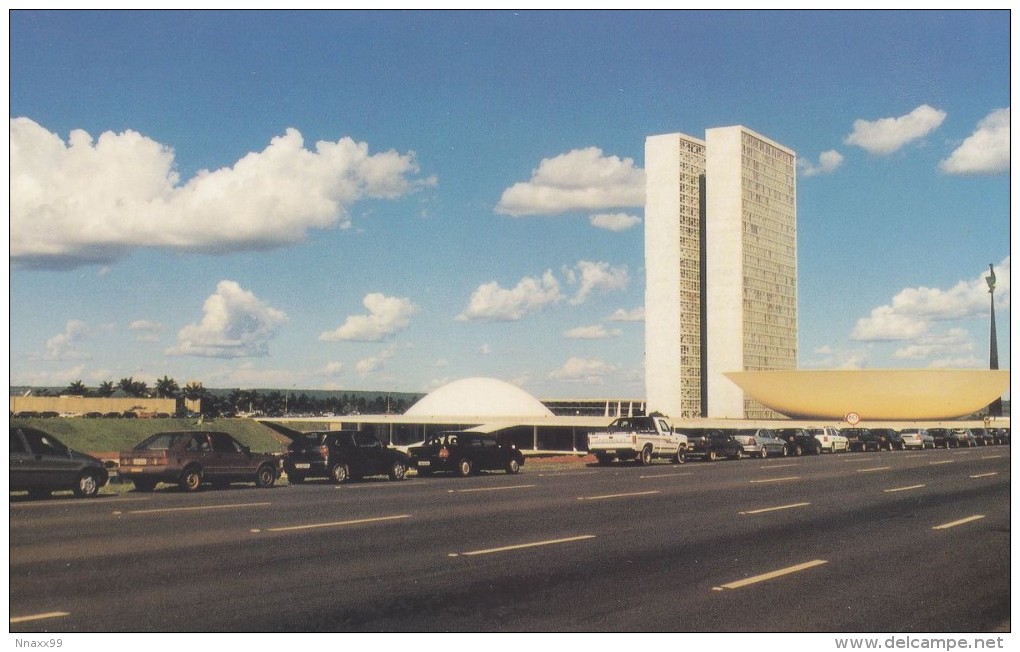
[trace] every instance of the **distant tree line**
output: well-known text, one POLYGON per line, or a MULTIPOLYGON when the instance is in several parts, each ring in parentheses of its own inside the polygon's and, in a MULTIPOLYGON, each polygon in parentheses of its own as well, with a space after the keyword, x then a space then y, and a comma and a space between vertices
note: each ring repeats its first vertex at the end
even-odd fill
MULTIPOLYGON (((80 380, 72 382, 59 393, 67 395, 108 398, 114 395, 118 390, 129 396, 141 398, 178 398, 178 413, 187 412, 183 399, 201 401, 201 413, 208 417, 226 417, 240 415, 283 416, 288 414, 304 416, 366 414, 403 414, 417 399, 404 396, 392 397, 388 394, 364 392, 322 396, 311 396, 306 393, 284 392, 277 390, 260 391, 254 390, 210 390, 195 382, 186 384, 183 388, 173 379, 165 375, 151 389, 145 382, 135 381, 133 377, 123 378, 118 382, 106 381, 91 389, 80 380)), ((48 395, 48 390, 32 390, 38 396, 48 395)))

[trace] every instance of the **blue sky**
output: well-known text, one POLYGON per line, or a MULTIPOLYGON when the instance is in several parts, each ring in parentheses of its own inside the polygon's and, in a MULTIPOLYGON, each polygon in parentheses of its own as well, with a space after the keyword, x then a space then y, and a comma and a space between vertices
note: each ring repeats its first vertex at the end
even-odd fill
POLYGON ((1009 366, 1009 201, 1010 15, 999 12, 489 12, 173 13, 16 11, 10 14, 10 383, 49 385, 170 377, 217 387, 425 391, 466 376, 490 376, 515 383, 541 398, 643 396, 643 156, 645 136, 678 131, 702 137, 706 128, 743 124, 798 153, 799 366, 803 368, 983 367, 988 364, 988 263, 995 264, 1000 366, 1009 366))

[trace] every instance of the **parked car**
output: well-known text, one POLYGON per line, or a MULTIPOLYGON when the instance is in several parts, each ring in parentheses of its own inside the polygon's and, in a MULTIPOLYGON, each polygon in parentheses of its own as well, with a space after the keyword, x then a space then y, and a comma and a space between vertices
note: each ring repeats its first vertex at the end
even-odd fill
POLYGON ((979 446, 985 446, 994 445, 997 443, 995 435, 988 429, 984 428, 975 428, 970 430, 975 440, 975 444, 979 446))
POLYGON ((172 431, 158 433, 141 442, 129 451, 121 451, 119 472, 122 477, 131 480, 138 491, 152 491, 159 482, 176 483, 183 491, 196 492, 206 482, 220 487, 233 482, 253 482, 259 487, 271 487, 279 476, 280 459, 269 454, 254 453, 227 433, 206 431, 172 431))
POLYGON ((774 431, 776 436, 783 440, 787 443, 787 448, 789 455, 798 456, 805 454, 820 454, 823 449, 823 445, 821 441, 805 429, 799 428, 785 428, 774 431))
POLYGON ((962 428, 953 428, 950 432, 952 438, 956 440, 957 444, 957 447, 973 447, 978 445, 976 438, 972 431, 970 429, 962 428))
POLYGON ((995 428, 990 430, 995 434, 996 444, 1009 444, 1010 432, 1010 428, 995 428))
POLYGON ((903 450, 904 448, 902 440, 898 432, 895 430, 887 428, 874 428, 869 430, 869 434, 872 441, 877 450, 885 450, 889 451, 896 450, 903 450))
POLYGON ((511 474, 518 473, 525 460, 522 452, 513 445, 498 442, 494 437, 459 431, 439 433, 430 437, 421 445, 409 448, 411 463, 420 476, 427 476, 437 472, 452 472, 462 477, 485 470, 503 470, 511 474))
POLYGON ((759 457, 764 459, 771 454, 786 456, 788 452, 788 447, 785 441, 775 436, 774 432, 766 428, 757 429, 740 429, 733 431, 728 431, 740 444, 746 454, 759 457))
POLYGON ((933 436, 934 442, 936 447, 952 448, 969 447, 976 444, 973 436, 968 429, 960 429, 933 428, 927 431, 933 436))
POLYGON ((899 432, 900 436, 904 446, 907 449, 914 449, 923 450, 930 447, 934 449, 934 440, 932 436, 928 434, 926 430, 922 429, 906 429, 899 432))
POLYGON ((688 456, 692 458, 698 458, 708 461, 714 461, 721 458, 741 459, 749 455, 745 447, 743 438, 739 439, 731 431, 713 430, 709 434, 697 438, 693 446, 689 448, 688 456))
POLYGON ((349 479, 377 475, 388 475, 391 480, 402 480, 410 464, 410 457, 401 451, 386 447, 370 433, 340 430, 307 432, 295 437, 289 446, 284 459, 284 469, 291 484, 299 484, 309 477, 325 477, 336 483, 343 483, 349 479))
POLYGON ((833 427, 824 427, 806 429, 806 431, 817 439, 821 446, 822 451, 827 451, 831 453, 840 452, 845 452, 849 450, 849 442, 847 438, 841 434, 839 430, 833 427))
POLYGON ((871 438, 870 431, 866 428, 845 428, 840 430, 840 434, 848 439, 848 450, 864 452, 868 449, 868 444, 871 438))
POLYGON ((684 428, 676 431, 684 434, 688 440, 688 448, 686 454, 687 459, 700 459, 713 460, 719 457, 726 456, 717 448, 712 446, 711 438, 716 435, 722 434, 722 430, 709 428, 684 428), (709 450, 714 450, 713 454, 709 456, 709 450))
POLYGON ((94 497, 108 481, 109 475, 102 461, 94 457, 72 450, 52 435, 36 428, 10 426, 9 482, 11 491, 28 491, 31 497, 48 497, 52 491, 72 490, 77 497, 94 497))

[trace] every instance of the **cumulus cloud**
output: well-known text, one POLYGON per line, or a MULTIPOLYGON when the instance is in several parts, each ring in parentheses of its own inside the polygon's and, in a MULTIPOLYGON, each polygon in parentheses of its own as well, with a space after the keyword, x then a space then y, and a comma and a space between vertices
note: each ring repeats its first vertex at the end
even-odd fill
POLYGON ((137 341, 150 342, 158 341, 163 329, 162 324, 145 320, 135 320, 129 325, 129 329, 137 334, 135 337, 137 341))
POLYGON ((514 288, 509 289, 503 288, 495 281, 481 285, 474 292, 470 298, 468 307, 456 319, 462 321, 516 321, 531 313, 541 310, 562 300, 559 283, 551 271, 547 270, 541 278, 528 277, 522 278, 514 288))
POLYGON ((928 359, 936 356, 957 355, 974 351, 976 346, 971 337, 969 332, 961 328, 952 328, 943 333, 933 333, 920 337, 910 344, 897 350, 893 354, 895 358, 911 360, 928 359))
POLYGON ((419 308, 407 298, 388 297, 380 293, 369 293, 363 300, 363 304, 368 311, 366 315, 354 315, 347 317, 345 323, 333 331, 323 332, 318 339, 324 341, 349 341, 376 342, 391 338, 409 325, 411 316, 417 313, 419 308))
POLYGON ((337 376, 343 371, 344 367, 343 363, 334 361, 330 361, 321 369, 317 373, 317 375, 329 377, 337 376))
MULTIPOLYGON (((984 273, 970 280, 961 281, 948 290, 924 287, 904 289, 894 297, 892 303, 874 308, 869 316, 858 320, 850 338, 860 341, 891 341, 916 339, 928 333, 932 322, 957 320, 985 316, 988 310, 988 287, 984 273)), ((995 266, 997 308, 1008 309, 1009 305, 1010 270, 1010 258, 1006 257, 999 265, 995 266)))
POLYGON ((643 321, 645 317, 645 312, 644 307, 639 307, 628 311, 622 308, 615 311, 608 317, 609 321, 617 321, 632 322, 643 321))
POLYGON ((564 337, 571 339, 606 339, 619 336, 623 333, 617 329, 608 330, 602 325, 593 325, 589 326, 583 326, 570 329, 564 332, 564 337))
POLYGON ((830 174, 840 167, 844 159, 843 155, 835 150, 828 150, 820 154, 817 166, 807 159, 798 159, 797 163, 803 175, 807 177, 815 176, 825 174, 830 174))
POLYGON ((207 298, 203 307, 204 315, 201 322, 184 326, 178 333, 178 346, 166 350, 167 355, 188 355, 202 357, 227 358, 259 357, 268 355, 268 343, 276 334, 280 326, 288 321, 287 315, 263 302, 252 293, 241 288, 237 282, 225 280, 218 283, 216 292, 207 298))
POLYGON ((64 331, 48 340, 46 346, 45 360, 67 360, 87 358, 86 354, 80 352, 75 348, 87 337, 88 329, 85 323, 79 320, 71 320, 66 323, 64 331))
POLYGON ((944 173, 962 175, 989 175, 1005 172, 1010 169, 1010 107, 993 112, 980 121, 975 132, 970 136, 946 159, 940 162, 940 168, 944 173))
POLYGON ((350 226, 347 211, 352 204, 364 198, 395 198, 434 183, 434 179, 413 179, 418 170, 413 153, 402 154, 392 151, 370 155, 367 144, 344 138, 336 142, 320 141, 309 151, 297 129, 288 129, 261 151, 249 153, 230 167, 201 171, 183 184, 175 168, 174 150, 132 130, 103 133, 96 139, 83 130, 73 130, 66 142, 29 118, 10 119, 10 259, 16 264, 32 267, 67 268, 85 264, 110 263, 141 247, 219 253, 276 247, 304 240, 309 230, 350 226))
POLYGON ((357 372, 362 376, 366 376, 370 374, 383 369, 386 361, 394 356, 394 351, 390 348, 379 352, 377 355, 360 360, 356 365, 357 372))
POLYGON ((641 223, 641 218, 625 213, 613 213, 609 214, 598 214, 590 216, 589 220, 592 225, 598 228, 610 231, 617 232, 625 231, 641 223))
POLYGON ((604 385, 605 377, 615 372, 617 368, 599 359, 589 359, 577 357, 570 357, 561 368, 550 372, 549 377, 556 380, 595 385, 604 385))
POLYGON ((515 216, 538 215, 551 215, 574 211, 589 211, 622 207, 643 206, 645 195, 645 175, 643 170, 635 166, 633 159, 604 155, 600 148, 588 147, 542 160, 529 181, 516 184, 504 191, 496 208, 497 213, 515 216))
POLYGON ((625 289, 629 282, 629 275, 626 266, 613 267, 605 262, 579 261, 575 268, 565 270, 570 285, 578 285, 578 290, 574 297, 570 300, 570 304, 577 305, 585 302, 593 292, 605 293, 625 289))
POLYGON ((928 105, 921 105, 906 115, 893 118, 883 118, 875 121, 855 120, 852 133, 845 138, 844 144, 859 146, 872 154, 885 155, 893 153, 908 143, 922 138, 941 125, 947 114, 928 105))

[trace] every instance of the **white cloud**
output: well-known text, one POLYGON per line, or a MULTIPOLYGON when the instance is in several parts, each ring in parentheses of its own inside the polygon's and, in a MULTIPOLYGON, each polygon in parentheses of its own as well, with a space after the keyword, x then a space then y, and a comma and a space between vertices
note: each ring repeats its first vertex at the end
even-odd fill
POLYGON ((996 174, 1008 171, 1010 167, 1010 108, 995 110, 980 121, 976 131, 970 136, 946 159, 940 162, 940 169, 948 174, 969 175, 996 174))
POLYGON ((893 153, 909 142, 922 138, 941 125, 947 114, 928 105, 921 105, 906 115, 894 118, 883 118, 875 121, 855 120, 852 133, 845 138, 844 144, 860 146, 871 154, 882 155, 893 153))
POLYGON ((916 360, 927 359, 937 356, 968 354, 974 351, 976 347, 968 331, 961 328, 953 328, 943 333, 933 333, 920 337, 915 341, 908 345, 895 351, 893 355, 898 359, 916 360))
POLYGON ((623 333, 618 329, 608 330, 602 325, 591 325, 578 327, 565 331, 563 335, 569 339, 606 339, 619 336, 623 333))
POLYGON ((632 322, 643 321, 645 317, 644 307, 639 307, 632 310, 618 309, 612 313, 608 319, 611 321, 617 321, 632 322))
POLYGON ((145 320, 135 320, 130 324, 129 329, 135 332, 137 341, 150 342, 154 342, 158 340, 163 330, 162 324, 145 320))
POLYGON ((394 356, 394 352, 392 348, 381 351, 376 355, 359 361, 356 365, 357 372, 362 376, 366 376, 372 373, 383 369, 386 361, 394 356))
POLYGON ((606 262, 579 261, 576 267, 577 273, 572 269, 565 269, 570 285, 579 284, 577 294, 569 301, 573 306, 583 303, 594 292, 608 292, 622 290, 628 286, 629 276, 626 266, 612 267, 606 262))
POLYGON ((71 320, 66 323, 64 332, 49 339, 46 346, 45 360, 68 360, 88 358, 88 356, 75 348, 87 337, 88 329, 85 323, 79 320, 71 320))
MULTIPOLYGON (((985 316, 989 309, 988 288, 984 273, 969 281, 961 281, 948 290, 924 287, 904 289, 893 298, 892 303, 875 308, 868 317, 859 319, 851 336, 856 341, 883 341, 916 339, 928 333, 931 322, 957 320, 985 316)), ((997 308, 1009 309, 1010 258, 1006 257, 995 269, 997 308)))
POLYGON ((413 153, 386 152, 369 155, 368 146, 346 137, 336 142, 318 141, 313 151, 305 149, 302 135, 294 128, 273 139, 263 151, 249 153, 230 167, 201 171, 182 185, 176 170, 174 149, 133 131, 105 132, 95 139, 83 130, 72 130, 67 143, 27 117, 10 119, 10 258, 13 263, 35 267, 66 268, 84 264, 110 263, 141 247, 222 253, 276 247, 303 240, 311 229, 350 226, 347 209, 363 198, 395 198, 434 183, 434 179, 413 180, 418 170, 413 153))
POLYGON ((410 317, 418 312, 419 308, 407 298, 387 297, 380 293, 369 293, 363 300, 363 304, 369 313, 365 315, 356 315, 348 316, 344 324, 335 330, 321 333, 319 339, 323 341, 347 341, 378 342, 389 338, 406 328, 410 322, 410 317))
POLYGON ((202 357, 225 358, 258 357, 268 355, 268 341, 275 336, 280 326, 289 320, 285 313, 272 307, 260 300, 252 293, 241 288, 237 282, 224 280, 218 283, 216 292, 207 298, 203 306, 204 316, 200 323, 187 325, 178 332, 178 346, 165 351, 169 355, 189 355, 202 357))
POLYGON ((605 377, 615 372, 617 368, 599 359, 588 359, 577 357, 570 357, 562 367, 549 373, 549 377, 556 380, 594 385, 600 385, 604 383, 605 377))
POLYGON ((831 174, 841 165, 844 159, 843 155, 835 150, 828 150, 820 154, 817 166, 807 159, 798 159, 797 163, 804 176, 809 177, 824 174, 831 174))
POLYGON ((334 361, 330 361, 317 373, 321 376, 331 377, 339 375, 343 371, 344 367, 343 363, 334 361))
POLYGON ((490 355, 492 352, 492 347, 488 343, 484 343, 479 347, 478 351, 479 355, 490 355))
POLYGON ((550 270, 547 270, 541 278, 525 277, 512 289, 501 288, 496 281, 481 285, 475 290, 470 299, 468 307, 456 319, 462 321, 516 321, 531 313, 556 303, 562 299, 558 282, 550 270))
POLYGON ((633 159, 604 155, 601 149, 593 147, 571 151, 548 159, 543 159, 533 173, 530 181, 518 183, 504 191, 496 209, 497 213, 514 216, 535 215, 551 215, 574 211, 643 206, 645 195, 645 172, 635 166, 633 159))
POLYGON ((625 213, 614 213, 610 214, 598 214, 590 216, 589 220, 592 225, 598 228, 615 232, 620 232, 625 231, 641 223, 641 218, 625 213))

